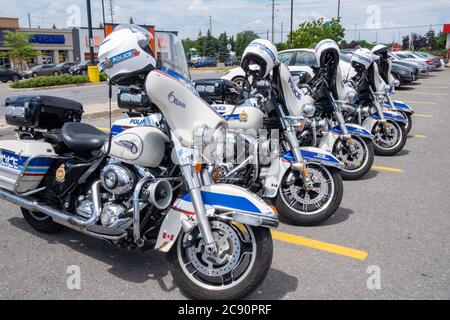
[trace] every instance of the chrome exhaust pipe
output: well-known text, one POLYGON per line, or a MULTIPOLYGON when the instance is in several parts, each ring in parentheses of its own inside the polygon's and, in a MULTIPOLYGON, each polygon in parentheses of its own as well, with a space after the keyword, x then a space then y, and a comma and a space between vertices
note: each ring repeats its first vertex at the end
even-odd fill
POLYGON ((72 215, 63 211, 58 210, 44 203, 39 202, 36 200, 31 200, 19 195, 14 194, 13 192, 0 188, 0 198, 31 211, 37 211, 50 216, 55 222, 76 230, 83 232, 89 224, 95 223, 100 215, 101 210, 99 190, 100 190, 100 181, 98 180, 92 184, 91 189, 93 201, 93 214, 89 219, 85 220, 75 217, 72 215))

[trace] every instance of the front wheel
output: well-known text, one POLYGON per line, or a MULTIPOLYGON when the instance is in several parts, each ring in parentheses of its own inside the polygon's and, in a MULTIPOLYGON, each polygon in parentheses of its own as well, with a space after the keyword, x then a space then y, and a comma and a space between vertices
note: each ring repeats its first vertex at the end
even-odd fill
POLYGON ((372 133, 374 136, 374 150, 376 155, 383 156, 392 156, 396 154, 402 150, 406 144, 407 136, 404 124, 400 124, 396 122, 388 120, 385 125, 382 123, 378 123, 373 127, 372 133))
POLYGON ((167 259, 170 271, 175 281, 183 292, 196 299, 211 299, 218 300, 241 299, 255 290, 265 278, 270 268, 273 254, 273 246, 270 229, 214 220, 211 224, 211 228, 218 247, 218 253, 211 254, 206 251, 204 242, 197 228, 187 234, 182 232, 179 236, 176 244, 167 255, 167 259))
POLYGON ((325 167, 319 164, 308 164, 307 169, 313 185, 311 189, 306 189, 300 176, 299 172, 289 170, 283 178, 276 200, 276 204, 279 214, 294 224, 306 226, 317 225, 331 217, 339 207, 343 196, 343 184, 341 174, 337 169, 325 167))
POLYGON ((347 142, 340 139, 336 141, 333 150, 333 154, 345 165, 341 173, 344 180, 356 180, 361 178, 369 172, 373 164, 375 154, 373 144, 370 139, 365 139, 358 136, 352 136, 355 152, 351 153, 350 147, 347 142))

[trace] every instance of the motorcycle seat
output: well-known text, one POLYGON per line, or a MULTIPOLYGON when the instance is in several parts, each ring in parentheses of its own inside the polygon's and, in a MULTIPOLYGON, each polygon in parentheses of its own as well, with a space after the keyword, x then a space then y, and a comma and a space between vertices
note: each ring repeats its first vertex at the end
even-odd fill
POLYGON ((104 144, 107 139, 108 139, 109 135, 91 125, 84 123, 73 122, 69 122, 64 124, 61 130, 61 134, 62 140, 67 147, 74 152, 78 152, 82 153, 100 149, 104 144))

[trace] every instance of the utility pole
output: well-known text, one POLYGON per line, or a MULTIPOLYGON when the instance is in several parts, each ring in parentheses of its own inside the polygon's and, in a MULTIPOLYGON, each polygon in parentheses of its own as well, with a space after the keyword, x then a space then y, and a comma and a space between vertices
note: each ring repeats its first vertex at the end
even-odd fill
POLYGON ((356 30, 357 26, 355 23, 354 27, 355 25, 354 32, 354 39, 356 42, 356 34, 357 28, 356 30))
POLYGON ((105 13, 104 0, 102 0, 102 16, 103 22, 104 36, 106 37, 105 21, 105 13))
POLYGON ((291 12, 290 29, 290 33, 289 48, 292 49, 293 39, 292 40, 293 36, 293 0, 291 0, 291 12))
POLYGON ((31 17, 30 13, 26 14, 28 15, 28 23, 30 29, 31 27, 31 17))
POLYGON ((283 43, 283 22, 281 22, 281 32, 280 43, 283 43))
POLYGON ((209 16, 209 30, 212 35, 212 18, 213 17, 209 16))
POLYGON ((338 4, 337 15, 338 22, 340 19, 340 2, 342 1, 338 0, 338 4))
POLYGON ((109 0, 110 11, 111 23, 113 26, 114 24, 114 5, 113 0, 109 0))
POLYGON ((87 11, 88 29, 89 45, 90 55, 90 59, 91 65, 94 65, 94 56, 93 37, 92 25, 91 10, 91 4, 90 0, 86 0, 87 7, 87 11))
POLYGON ((269 30, 267 30, 267 40, 269 40, 269 30))
POLYGON ((276 0, 272 0, 272 42, 274 42, 274 21, 275 9, 274 11, 275 7, 275 3, 274 1, 276 0))

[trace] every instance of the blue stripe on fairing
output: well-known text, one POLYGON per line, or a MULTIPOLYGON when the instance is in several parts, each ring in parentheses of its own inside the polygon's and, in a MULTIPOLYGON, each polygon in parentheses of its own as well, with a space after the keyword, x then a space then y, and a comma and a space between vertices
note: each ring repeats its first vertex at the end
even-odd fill
MULTIPOLYGON (((201 191, 203 201, 205 205, 209 205, 213 206, 214 205, 226 207, 232 209, 240 210, 250 212, 261 213, 261 211, 249 200, 244 197, 210 192, 205 191, 201 191)), ((182 196, 182 200, 189 202, 191 202, 191 198, 188 192, 182 196)))
MULTIPOLYGON (((365 129, 346 125, 347 129, 350 133, 357 133, 368 136, 371 136, 371 133, 365 129)), ((343 133, 340 127, 340 126, 337 126, 333 128, 330 130, 336 133, 339 134, 343 133)))
MULTIPOLYGON (((395 114, 384 112, 383 114, 385 118, 391 120, 395 120, 406 121, 406 118, 400 114, 395 114)), ((377 111, 370 116, 374 118, 375 119, 381 119, 377 111)))
MULTIPOLYGON (((339 160, 333 156, 321 153, 308 151, 306 150, 301 150, 301 154, 304 160, 307 161, 315 160, 324 161, 336 164, 340 164, 339 160)), ((293 155, 292 151, 287 151, 289 152, 285 152, 282 156, 282 159, 292 162, 295 162, 295 159, 293 155)))
MULTIPOLYGON (((43 158, 36 158, 31 160, 27 167, 25 172, 32 173, 43 173, 45 174, 48 170, 53 160, 52 158, 47 158, 41 157, 43 158)), ((2 149, 1 153, 2 157, 7 156, 5 157, 13 158, 17 160, 17 167, 13 168, 8 167, 8 168, 20 171, 22 171, 26 162, 27 162, 30 157, 20 156, 12 152, 7 151, 2 149)))
POLYGON ((225 115, 225 113, 223 112, 219 112, 220 115, 226 120, 238 120, 240 119, 240 115, 239 114, 225 115))

